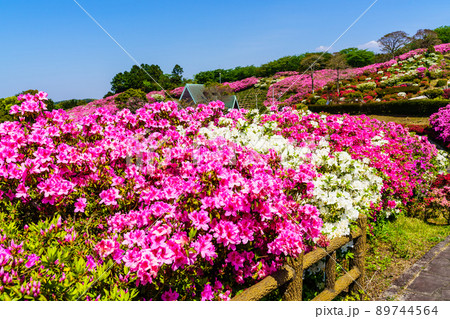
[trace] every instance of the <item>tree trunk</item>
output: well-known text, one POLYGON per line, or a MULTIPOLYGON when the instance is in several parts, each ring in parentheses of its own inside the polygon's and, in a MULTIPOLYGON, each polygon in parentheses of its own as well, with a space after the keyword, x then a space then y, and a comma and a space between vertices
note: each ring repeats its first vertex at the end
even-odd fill
POLYGON ((312 70, 311 73, 312 90, 313 95, 315 93, 314 90, 314 70, 312 70))

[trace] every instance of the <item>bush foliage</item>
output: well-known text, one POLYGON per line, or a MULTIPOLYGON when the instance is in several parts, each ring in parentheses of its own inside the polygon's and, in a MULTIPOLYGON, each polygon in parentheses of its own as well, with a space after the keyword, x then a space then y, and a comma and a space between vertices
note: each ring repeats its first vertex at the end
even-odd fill
POLYGON ((141 108, 144 104, 148 102, 148 100, 145 93, 142 91, 138 89, 128 89, 128 90, 120 94, 114 99, 116 103, 116 106, 120 109, 129 108, 133 113, 136 109, 141 108))
POLYGON ((309 105, 308 108, 313 112, 326 112, 332 114, 345 114, 353 115, 364 114, 369 115, 373 114, 382 115, 417 116, 425 116, 427 117, 436 112, 442 107, 444 107, 450 102, 447 100, 436 100, 432 101, 428 100, 398 100, 400 101, 359 104, 352 103, 344 104, 338 104, 325 106, 321 105, 309 105))

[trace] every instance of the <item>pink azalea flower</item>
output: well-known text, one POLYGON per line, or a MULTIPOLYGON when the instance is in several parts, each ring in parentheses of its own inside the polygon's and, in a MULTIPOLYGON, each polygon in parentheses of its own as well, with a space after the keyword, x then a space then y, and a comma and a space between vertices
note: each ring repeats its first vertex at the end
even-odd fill
POLYGON ((214 298, 214 294, 212 286, 210 284, 206 284, 203 291, 202 290, 201 297, 201 301, 212 300, 214 298))
POLYGON ((104 258, 111 254, 118 248, 119 244, 113 240, 111 239, 105 239, 107 240, 102 239, 95 247, 95 248, 101 257, 104 258))
POLYGON ((29 196, 27 192, 29 189, 30 188, 25 186, 25 185, 21 183, 17 188, 16 191, 17 191, 16 196, 16 198, 22 198, 27 199, 25 198, 29 197, 29 196))
POLYGON ((91 255, 87 255, 86 258, 87 258, 86 267, 89 271, 90 271, 94 270, 97 266, 96 262, 95 261, 91 255))
POLYGON ((231 263, 233 267, 234 265, 235 270, 240 270, 238 269, 242 268, 246 258, 236 251, 231 251, 233 252, 228 253, 227 257, 224 262, 231 263))
POLYGON ((48 94, 45 92, 39 91, 37 95, 40 100, 47 100, 48 94))
POLYGON ((78 212, 84 212, 87 202, 86 203, 86 198, 78 198, 75 204, 75 213, 78 212))
POLYGON ((191 244, 191 247, 195 249, 197 253, 201 255, 202 258, 204 258, 209 261, 216 257, 217 257, 217 253, 216 253, 214 245, 212 242, 212 237, 209 233, 205 235, 199 236, 199 239, 191 244))
POLYGON ((224 246, 230 246, 231 250, 233 248, 235 244, 239 244, 240 242, 239 230, 237 226, 233 222, 221 220, 214 229, 214 237, 217 238, 217 242, 220 243, 224 244, 224 246))
POLYGON ((172 293, 172 289, 170 287, 169 291, 164 292, 161 297, 162 300, 165 301, 176 301, 178 299, 179 295, 176 291, 173 291, 172 293))
POLYGON ((25 265, 26 268, 30 268, 34 266, 35 265, 38 260, 39 262, 40 257, 34 254, 30 254, 32 255, 28 255, 28 259, 26 264, 25 265))
POLYGON ((110 188, 112 189, 105 190, 100 193, 100 195, 99 195, 102 200, 100 202, 101 205, 102 203, 108 206, 111 205, 117 205, 117 203, 116 199, 122 198, 123 197, 119 195, 119 190, 118 190, 114 188, 110 188))
POLYGON ((199 212, 195 211, 189 214, 189 218, 192 222, 193 226, 197 228, 198 230, 202 229, 206 231, 210 228, 209 227, 210 220, 208 212, 204 210, 202 210, 199 212))

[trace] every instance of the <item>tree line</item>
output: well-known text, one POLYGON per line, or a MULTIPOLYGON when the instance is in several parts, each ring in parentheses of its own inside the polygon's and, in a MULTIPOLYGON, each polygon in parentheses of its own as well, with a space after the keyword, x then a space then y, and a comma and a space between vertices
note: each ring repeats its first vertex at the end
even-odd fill
POLYGON ((158 91, 164 89, 168 91, 190 82, 204 84, 222 82, 229 82, 238 81, 252 76, 261 77, 268 77, 283 71, 297 71, 302 72, 308 70, 308 72, 325 68, 339 69, 349 67, 360 67, 389 60, 393 57, 413 49, 424 48, 441 43, 450 43, 450 26, 443 26, 433 30, 427 29, 420 29, 412 37, 403 31, 397 31, 386 34, 377 41, 382 53, 376 54, 369 50, 354 48, 348 48, 335 53, 307 53, 282 57, 258 66, 238 66, 234 68, 203 71, 194 75, 193 79, 183 79, 183 68, 176 63, 170 74, 165 74, 158 65, 152 64, 133 65, 130 71, 121 72, 115 75, 111 82, 111 90, 106 96, 124 92, 129 89, 137 89, 147 93, 151 91, 158 91), (316 63, 311 71, 307 69, 314 60, 316 63))
POLYGON ((381 58, 388 59, 415 49, 426 48, 443 43, 450 43, 450 26, 442 26, 433 30, 429 29, 419 29, 412 37, 403 31, 397 31, 386 34, 378 40, 381 50, 385 54, 381 58))

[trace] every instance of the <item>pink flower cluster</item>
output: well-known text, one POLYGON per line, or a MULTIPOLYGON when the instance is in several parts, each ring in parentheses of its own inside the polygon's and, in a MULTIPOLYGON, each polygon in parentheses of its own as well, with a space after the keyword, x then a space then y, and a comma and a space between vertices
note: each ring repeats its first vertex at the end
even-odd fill
POLYGON ((450 43, 446 43, 438 45, 437 45, 434 47, 436 51, 441 53, 445 53, 450 51, 450 43))
POLYGON ((287 107, 285 110, 272 115, 264 115, 262 123, 269 120, 278 122, 283 129, 281 133, 285 138, 291 138, 301 146, 306 137, 328 137, 332 152, 346 151, 355 159, 369 159, 369 165, 377 169, 384 181, 382 196, 384 204, 388 204, 387 200, 397 200, 406 204, 412 196, 420 194, 427 187, 428 183, 437 173, 435 158, 437 154, 437 150, 426 138, 415 135, 410 135, 407 129, 400 125, 392 122, 386 123, 366 116, 330 115, 324 117, 315 113, 300 118, 287 107), (383 139, 384 143, 377 143, 376 139, 383 139), (319 123, 313 126, 313 122, 319 123))
POLYGON ((224 85, 228 85, 234 92, 238 92, 246 89, 255 85, 259 80, 259 79, 255 77, 251 77, 239 81, 231 82, 226 82, 222 84, 224 85))
POLYGON ((398 60, 400 61, 405 60, 416 55, 420 55, 427 51, 427 49, 423 48, 418 48, 420 49, 416 49, 403 54, 397 57, 398 60))
POLYGON ((46 105, 44 102, 47 98, 48 94, 41 91, 37 93, 39 94, 33 95, 29 94, 23 95, 22 94, 17 97, 18 101, 21 102, 20 105, 13 105, 10 110, 10 114, 14 115, 20 113, 20 115, 39 113, 43 110, 46 110, 46 105))
MULTIPOLYGON (((278 82, 271 85, 267 93, 267 99, 264 103, 265 106, 280 105, 291 105, 300 103, 306 94, 311 93, 312 89, 311 75, 307 74, 298 75, 290 76, 278 82), (286 99, 278 100, 281 98, 285 98, 286 99)), ((356 77, 368 72, 369 73, 374 73, 379 69, 388 67, 396 63, 396 60, 392 60, 385 62, 371 65, 359 68, 341 70, 339 76, 340 80, 356 77)), ((322 88, 329 83, 337 80, 337 70, 325 69, 314 72, 314 86, 315 90, 322 88)))
POLYGON ((176 88, 171 91, 170 92, 171 95, 176 98, 180 98, 183 91, 185 87, 183 86, 184 87, 180 87, 176 88))
POLYGON ((300 74, 296 71, 281 71, 283 72, 278 72, 272 77, 275 79, 277 79, 281 77, 292 76, 300 74))
POLYGON ((445 107, 439 109, 437 113, 432 114, 430 117, 430 124, 432 128, 436 133, 438 139, 446 144, 446 145, 450 143, 450 104, 445 107))
POLYGON ((93 101, 85 105, 80 105, 66 111, 70 118, 76 120, 83 118, 85 116, 90 115, 95 113, 97 108, 102 108, 107 110, 112 113, 118 110, 114 100, 119 94, 115 94, 106 98, 93 101))
MULTIPOLYGON (((0 124, 0 175, 8 182, 0 185, 1 200, 5 201, 20 211, 31 212, 38 217, 57 215, 104 215, 107 222, 107 229, 99 225, 100 240, 95 243, 94 262, 89 260, 89 269, 110 259, 129 268, 134 279, 139 286, 144 285, 158 294, 159 298, 175 298, 178 294, 193 299, 228 299, 233 290, 252 283, 276 270, 288 256, 294 257, 313 248, 309 245, 320 236, 322 222, 316 207, 299 205, 291 195, 308 196, 305 185, 317 174, 312 167, 305 166, 295 170, 282 168, 275 152, 263 155, 220 138, 210 141, 196 135, 199 128, 223 115, 224 103, 215 102, 196 108, 179 109, 175 102, 149 104, 132 114, 127 108, 113 114, 106 108, 98 108, 93 113, 78 117, 76 122, 63 110, 41 113, 34 121, 6 122, 0 124), (161 285, 171 285, 171 290, 162 296, 161 285), (187 278, 193 278, 190 287, 179 286, 187 278), (203 278, 207 278, 210 286, 206 286, 203 278)), ((10 249, 1 247, 0 252, 0 264, 8 263, 13 253, 10 249)), ((77 233, 73 228, 64 233, 63 241, 70 244, 77 240, 77 233)), ((36 267, 40 256, 30 253, 26 265, 36 267)), ((18 276, 9 272, 4 283, 18 276)))
POLYGON ((161 95, 165 100, 166 96, 166 92, 163 90, 159 91, 152 91, 146 94, 147 100, 148 98, 149 103, 153 103, 157 102, 152 96, 152 95, 157 94, 161 95))

